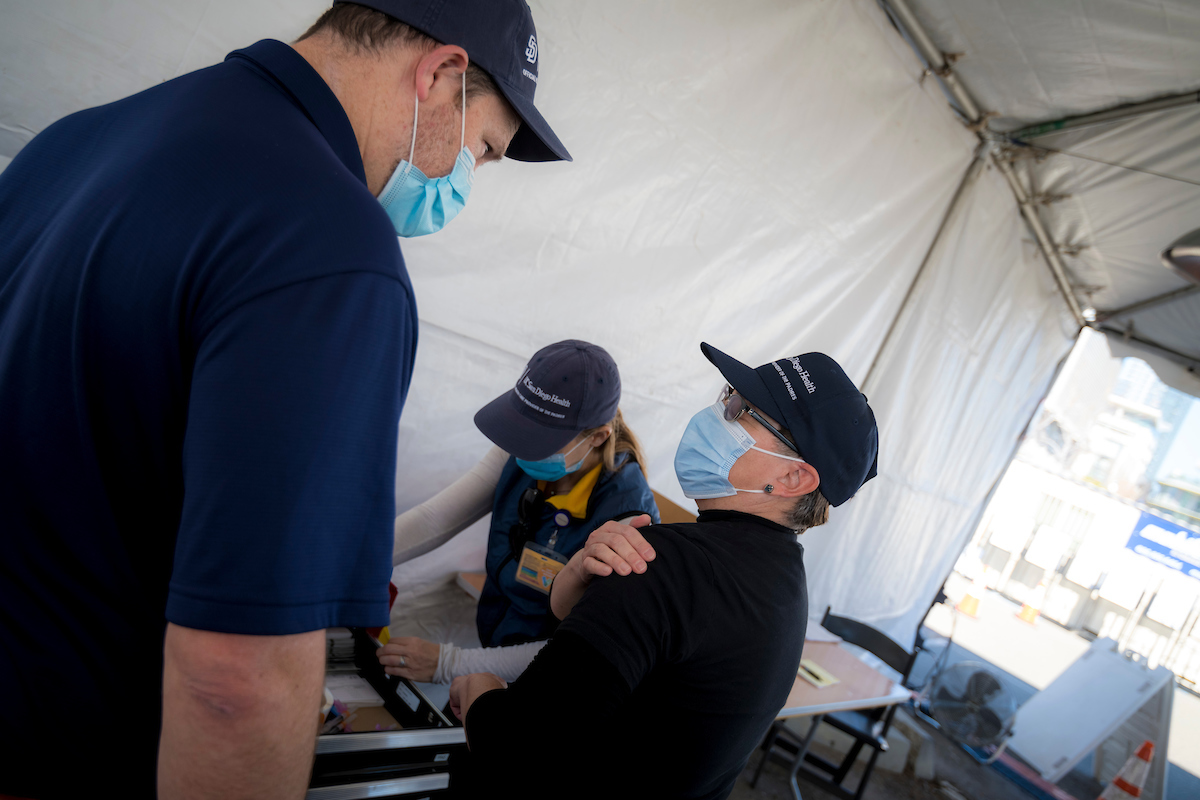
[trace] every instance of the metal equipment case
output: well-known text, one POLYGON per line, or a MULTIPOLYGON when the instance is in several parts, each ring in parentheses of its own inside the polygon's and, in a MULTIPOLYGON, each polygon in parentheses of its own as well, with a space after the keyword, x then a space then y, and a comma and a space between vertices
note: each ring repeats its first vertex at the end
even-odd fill
POLYGON ((385 674, 375 655, 377 643, 364 629, 352 629, 354 644, 353 664, 327 664, 327 671, 352 671, 363 677, 384 700, 384 708, 402 726, 402 730, 353 733, 331 733, 318 736, 313 772, 306 800, 354 800, 358 798, 451 798, 451 772, 466 756, 465 730, 437 709, 410 681, 385 674))

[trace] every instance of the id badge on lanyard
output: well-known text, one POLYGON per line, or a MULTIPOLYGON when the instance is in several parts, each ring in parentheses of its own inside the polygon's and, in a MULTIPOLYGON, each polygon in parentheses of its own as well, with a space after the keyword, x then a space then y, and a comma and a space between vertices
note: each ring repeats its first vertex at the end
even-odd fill
POLYGON ((560 510, 553 516, 557 529, 549 541, 549 546, 544 546, 531 541, 524 545, 515 575, 517 581, 533 588, 544 594, 549 594, 554 580, 567 562, 563 555, 556 552, 553 548, 559 533, 570 521, 569 513, 560 510))

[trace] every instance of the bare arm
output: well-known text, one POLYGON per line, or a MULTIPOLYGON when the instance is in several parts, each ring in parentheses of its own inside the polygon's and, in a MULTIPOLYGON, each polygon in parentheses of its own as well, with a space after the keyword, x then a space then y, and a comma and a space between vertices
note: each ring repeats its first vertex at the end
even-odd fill
POLYGON ((590 535, 584 547, 576 552, 555 578, 551 589, 550 606, 557 619, 564 620, 581 596, 594 575, 607 576, 615 570, 621 575, 646 572, 646 562, 655 559, 655 551, 636 529, 651 524, 650 515, 641 515, 630 520, 628 525, 613 521, 607 522, 590 535))
POLYGON ((200 798, 260 798, 266 800, 303 797, 309 782, 324 678, 325 638, 323 630, 283 636, 252 636, 209 632, 168 624, 164 649, 163 718, 158 767, 158 796, 164 800, 200 798))

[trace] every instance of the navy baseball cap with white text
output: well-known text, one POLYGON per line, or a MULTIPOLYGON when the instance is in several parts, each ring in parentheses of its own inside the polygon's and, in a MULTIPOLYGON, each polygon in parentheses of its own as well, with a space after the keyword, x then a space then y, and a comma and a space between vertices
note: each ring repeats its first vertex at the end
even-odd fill
POLYGON ((525 0, 335 0, 334 5, 347 2, 372 8, 414 28, 443 44, 458 45, 466 51, 469 59, 489 74, 523 122, 504 153, 506 158, 529 162, 572 160, 571 156, 534 105, 534 97, 539 75, 539 47, 532 14, 525 0))
POLYGON ((706 343, 701 343, 701 350, 740 395, 784 427, 792 436, 801 457, 816 469, 820 477, 819 489, 832 506, 839 506, 854 495, 863 484, 877 475, 878 433, 876 421, 867 400, 833 358, 821 353, 811 353, 775 360, 754 370, 706 343))
POLYGON ((581 340, 565 340, 542 348, 532 357, 512 390, 501 395, 478 411, 474 419, 476 425, 490 440, 510 454, 525 460, 538 461, 558 451, 583 431, 609 423, 617 414, 621 391, 621 383, 616 364, 604 348, 581 340))

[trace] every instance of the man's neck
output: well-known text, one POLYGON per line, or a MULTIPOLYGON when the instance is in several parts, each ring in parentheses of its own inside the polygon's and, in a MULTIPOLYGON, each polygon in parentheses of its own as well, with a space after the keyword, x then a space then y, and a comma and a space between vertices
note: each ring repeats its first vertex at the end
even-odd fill
POLYGON ((780 498, 751 494, 740 493, 734 496, 709 499, 696 499, 697 506, 700 511, 713 511, 722 510, 737 511, 761 517, 786 527, 791 527, 787 520, 787 504, 779 502, 785 498, 780 498))
MULTIPOLYGON (((402 100, 394 89, 395 75, 403 69, 394 62, 402 55, 394 53, 372 56, 352 53, 332 39, 331 35, 318 35, 291 45, 318 73, 339 101, 354 131, 366 174, 369 191, 378 196, 390 174, 391 166, 385 156, 392 146, 389 142, 377 141, 378 117, 387 114, 393 104, 402 100)), ((409 98, 402 129, 394 132, 402 140, 411 135, 411 100, 409 98)))

